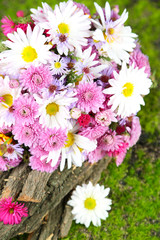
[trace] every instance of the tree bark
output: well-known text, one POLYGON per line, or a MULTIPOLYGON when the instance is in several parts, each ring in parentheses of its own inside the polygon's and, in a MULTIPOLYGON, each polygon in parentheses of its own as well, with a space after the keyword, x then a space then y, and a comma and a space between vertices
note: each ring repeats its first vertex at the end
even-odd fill
POLYGON ((59 237, 63 237, 67 235, 71 225, 72 221, 71 208, 66 204, 69 198, 76 185, 79 185, 90 180, 95 184, 100 178, 101 172, 105 169, 110 161, 110 158, 105 158, 98 162, 92 165, 86 161, 81 168, 76 168, 66 169, 62 172, 56 171, 52 173, 40 172, 32 170, 28 167, 26 163, 23 163, 17 167, 7 172, 0 172, 0 198, 11 197, 15 200, 25 203, 28 208, 29 215, 27 218, 23 218, 21 223, 18 225, 5 225, 0 221, 0 240, 8 240, 15 236, 26 233, 29 233, 28 240, 55 240, 59 237))

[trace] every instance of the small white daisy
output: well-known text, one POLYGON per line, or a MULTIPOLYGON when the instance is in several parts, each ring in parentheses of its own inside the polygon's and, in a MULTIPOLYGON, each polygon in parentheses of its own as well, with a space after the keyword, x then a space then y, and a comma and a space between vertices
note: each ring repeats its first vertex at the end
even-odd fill
POLYGON ((129 60, 129 56, 130 56, 128 52, 132 52, 136 45, 135 43, 135 39, 137 35, 131 32, 131 28, 128 26, 124 26, 124 24, 128 17, 128 14, 125 9, 124 11, 121 16, 121 17, 114 21, 111 18, 111 10, 110 6, 108 2, 106 2, 105 7, 105 15, 102 8, 96 3, 95 4, 96 10, 100 17, 100 21, 92 19, 92 20, 94 24, 97 29, 93 32, 93 39, 96 41, 102 41, 103 43, 101 47, 99 52, 107 56, 116 62, 116 63, 121 64, 121 61, 125 61, 128 62, 129 60))
POLYGON ((77 98, 73 97, 77 94, 72 92, 68 93, 67 94, 67 90, 65 90, 60 93, 54 96, 51 96, 46 98, 46 94, 44 92, 44 94, 41 98, 39 95, 35 94, 34 93, 34 97, 36 101, 39 105, 39 114, 38 112, 39 119, 39 123, 44 127, 52 128, 55 127, 59 128, 62 127, 63 129, 71 126, 69 121, 68 121, 71 117, 70 115, 69 106, 73 103, 77 101, 77 98))
POLYGON ((4 64, 4 68, 6 68, 7 72, 11 74, 17 72, 22 68, 28 67, 30 65, 37 65, 41 63, 46 64, 50 58, 51 54, 49 50, 52 46, 48 44, 49 45, 45 44, 47 42, 47 38, 43 35, 43 30, 36 26, 34 27, 33 32, 30 26, 31 25, 28 25, 26 35, 25 33, 22 29, 18 28, 17 31, 12 34, 10 33, 7 35, 10 40, 7 40, 2 43, 10 49, 8 50, 3 51, 5 52, 0 53, 0 58, 2 58, 1 63, 2 64, 4 64))
POLYGON ((64 57, 62 57, 59 55, 55 55, 57 54, 53 55, 52 56, 52 57, 50 61, 50 69, 53 75, 57 75, 57 74, 61 75, 67 73, 67 67, 68 59, 64 57))
POLYGON ((105 187, 98 184, 97 183, 94 187, 90 181, 88 184, 84 184, 81 186, 77 186, 75 190, 73 192, 71 198, 72 199, 68 201, 68 205, 72 206, 73 208, 72 212, 73 216, 73 219, 77 222, 75 223, 79 223, 83 224, 88 228, 91 222, 92 222, 94 226, 100 226, 101 224, 101 219, 105 220, 108 216, 108 211, 111 210, 110 204, 111 205, 113 200, 106 198, 109 194, 110 188, 103 188, 105 187))
POLYGON ((86 154, 90 152, 95 150, 97 146, 97 141, 95 140, 91 140, 86 137, 82 136, 77 133, 79 128, 75 121, 73 121, 71 130, 68 131, 67 137, 67 141, 65 145, 66 146, 62 148, 62 154, 61 158, 60 169, 62 171, 64 169, 66 160, 67 160, 68 168, 68 169, 71 168, 72 164, 72 163, 76 166, 81 167, 85 159, 86 161, 86 154))
POLYGON ((88 48, 82 52, 83 51, 79 51, 79 55, 78 56, 80 59, 80 61, 76 62, 75 66, 76 74, 79 75, 83 74, 82 82, 85 81, 92 81, 92 80, 101 76, 100 72, 106 68, 106 66, 98 63, 100 63, 100 62, 96 60, 95 61, 96 53, 91 54, 92 50, 92 47, 90 47, 88 48), (99 64, 98 66, 96 65, 99 64))
MULTIPOLYGON (((90 23, 91 23, 89 18, 88 15, 85 15, 82 9, 78 9, 76 5, 75 5, 72 0, 67 2, 61 2, 58 7, 58 5, 56 5, 54 11, 48 11, 46 17, 47 15, 47 19, 46 23, 44 23, 40 24, 41 27, 48 30, 48 34, 50 34, 50 38, 53 44, 57 44, 57 37, 59 38, 60 42, 66 42, 67 44, 63 46, 63 54, 68 55, 68 50, 72 51, 76 48, 87 45, 87 38, 90 37, 90 23)), ((59 54, 62 54, 62 49, 57 48, 58 52, 60 50, 59 54)))
POLYGON ((138 67, 134 68, 134 65, 127 67, 126 63, 123 63, 122 68, 118 74, 115 70, 113 73, 114 75, 114 79, 110 79, 109 81, 110 87, 104 90, 103 89, 103 93, 112 95, 109 100, 108 105, 111 105, 111 108, 113 111, 117 109, 117 114, 122 117, 127 117, 131 115, 132 114, 137 114, 137 113, 140 109, 140 105, 145 105, 143 98, 143 96, 148 94, 149 93, 149 89, 152 83, 145 72, 145 68, 138 69, 138 67))
POLYGON ((5 155, 4 153, 4 157, 8 158, 10 160, 18 159, 19 157, 22 158, 23 153, 24 149, 19 145, 21 144, 16 144, 12 145, 14 144, 9 144, 8 146, 7 144, 7 149, 5 155))
POLYGON ((15 123, 15 118, 13 114, 14 109, 13 104, 14 104, 14 100, 18 98, 20 95, 21 89, 20 87, 16 88, 11 88, 10 85, 10 80, 8 76, 5 76, 4 80, 3 77, 0 77, 0 95, 1 99, 0 104, 0 127, 2 127, 4 123, 5 125, 10 127, 11 125, 15 123))

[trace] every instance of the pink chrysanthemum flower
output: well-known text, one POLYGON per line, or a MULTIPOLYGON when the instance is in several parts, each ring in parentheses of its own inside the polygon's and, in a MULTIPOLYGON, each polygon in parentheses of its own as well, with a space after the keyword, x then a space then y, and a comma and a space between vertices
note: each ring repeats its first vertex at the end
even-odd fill
POLYGON ((60 129, 62 128, 56 129, 57 128, 50 129, 48 128, 41 132, 41 133, 39 137, 39 142, 40 146, 41 146, 47 151, 51 151, 55 150, 55 151, 61 148, 65 145, 65 141, 67 140, 66 130, 60 129))
POLYGON ((15 25, 15 30, 16 32, 18 28, 21 28, 26 34, 27 31, 28 23, 17 23, 19 24, 15 25))
POLYGON ((121 165, 126 155, 127 150, 125 151, 123 151, 119 153, 116 157, 116 163, 117 167, 121 165))
POLYGON ((16 120, 16 124, 23 124, 23 125, 28 123, 33 124, 35 120, 36 116, 38 112, 38 105, 32 96, 24 95, 22 95, 14 101, 14 115, 16 120))
POLYGON ((94 163, 95 163, 102 159, 106 154, 105 150, 104 152, 103 149, 101 147, 97 147, 96 149, 88 154, 88 161, 93 164, 94 163))
POLYGON ((18 204, 18 202, 12 202, 12 196, 11 198, 7 198, 3 199, 0 200, 0 221, 3 221, 4 224, 8 224, 12 225, 16 224, 20 224, 21 220, 22 222, 22 217, 27 217, 28 215, 28 211, 27 207, 24 207, 24 204, 18 204))
POLYGON ((102 126, 108 126, 113 122, 117 122, 117 119, 115 117, 115 113, 110 109, 108 109, 97 113, 95 117, 95 121, 102 126))
POLYGON ((53 78, 48 66, 40 65, 42 66, 34 67, 36 66, 31 66, 24 71, 23 72, 20 76, 20 81, 23 88, 24 86, 24 89, 28 89, 30 91, 34 93, 38 93, 42 88, 46 87, 50 84, 52 83, 53 78))
POLYGON ((33 123, 35 124, 27 124, 23 125, 17 124, 13 127, 13 131, 12 132, 14 136, 14 139, 18 140, 19 144, 26 144, 24 145, 30 147, 32 146, 36 146, 38 142, 38 138, 40 134, 41 130, 42 129, 40 124, 37 122, 33 123))
POLYGON ((105 133, 108 129, 108 127, 104 127, 100 126, 96 125, 98 126, 84 128, 80 134, 81 135, 86 137, 90 139, 91 140, 95 140, 99 138, 105 134, 105 133))
POLYGON ((101 138, 100 143, 101 146, 105 151, 110 152, 114 152, 119 150, 120 146, 122 146, 124 141, 122 136, 120 135, 116 135, 116 133, 114 130, 113 132, 111 131, 107 133, 101 138))
POLYGON ((87 83, 83 83, 78 85, 77 90, 77 99, 78 97, 77 107, 81 109, 81 110, 87 112, 85 113, 89 113, 91 110, 94 114, 95 113, 99 111, 99 108, 103 108, 103 103, 105 100, 104 94, 102 92, 102 87, 96 85, 96 83, 92 83, 91 82, 87 83))
POLYGON ((140 69, 144 67, 145 67, 145 68, 144 72, 147 73, 148 77, 149 78, 151 74, 150 64, 149 63, 148 56, 145 55, 141 52, 140 47, 141 46, 137 45, 133 52, 130 55, 129 63, 130 65, 134 64, 135 69, 137 67, 140 69))
POLYGON ((7 17, 6 15, 5 17, 1 19, 2 24, 1 27, 4 35, 7 36, 8 33, 11 33, 15 31, 15 24, 12 20, 12 19, 7 17))
POLYGON ((21 163, 22 159, 21 157, 17 157, 19 158, 11 159, 6 158, 6 162, 9 169, 12 168, 16 167, 21 163))
POLYGON ((136 116, 135 115, 132 119, 132 123, 131 128, 127 127, 127 131, 129 132, 130 136, 129 143, 129 147, 131 147, 136 144, 139 139, 139 138, 141 134, 141 126, 139 120, 140 119, 136 116))
POLYGON ((7 171, 8 169, 6 165, 7 165, 7 164, 4 158, 0 156, 0 171, 7 171))

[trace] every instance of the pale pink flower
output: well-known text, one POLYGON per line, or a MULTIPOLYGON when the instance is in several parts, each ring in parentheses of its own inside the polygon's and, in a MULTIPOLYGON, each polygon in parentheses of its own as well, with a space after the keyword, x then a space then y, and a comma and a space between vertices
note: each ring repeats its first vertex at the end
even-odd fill
POLYGON ((84 136, 90 139, 91 140, 95 140, 99 138, 104 135, 104 134, 108 129, 108 127, 104 127, 96 125, 97 126, 84 128, 83 129, 80 133, 80 135, 84 136))
POLYGON ((131 128, 127 127, 127 129, 130 135, 129 143, 129 147, 131 147, 136 144, 139 139, 139 138, 141 134, 141 126, 139 120, 140 119, 136 116, 135 115, 132 119, 131 128))
POLYGON ((102 126, 108 126, 113 122, 117 122, 117 119, 115 117, 115 113, 110 109, 108 109, 97 113, 95 117, 95 121, 102 126))
POLYGON ((93 164, 94 163, 95 163, 102 159, 106 154, 105 150, 104 152, 103 149, 101 147, 97 147, 96 149, 88 154, 88 161, 93 164))
POLYGON ((123 144, 123 140, 124 141, 122 136, 120 135, 116 135, 116 133, 117 132, 113 131, 114 132, 110 131, 107 133, 101 138, 100 143, 101 146, 105 151, 110 152, 114 152, 119 150, 120 146, 124 145, 123 144))
POLYGON ((53 78, 48 66, 42 65, 41 66, 35 67, 36 66, 31 66, 25 70, 24 70, 20 76, 20 81, 23 88, 24 86, 24 89, 28 89, 30 91, 34 93, 39 93, 39 92, 42 88, 46 87, 50 84, 52 83, 53 78))
POLYGON ((24 207, 24 204, 18 204, 18 202, 12 202, 12 196, 11 198, 7 198, 3 199, 0 200, 0 221, 3 221, 4 224, 8 224, 12 225, 16 224, 20 224, 21 220, 22 222, 22 217, 27 217, 28 215, 28 211, 27 207, 24 207))
POLYGON ((130 65, 134 64, 135 69, 137 66, 139 69, 145 67, 145 68, 144 72, 147 73, 148 77, 149 78, 151 74, 150 64, 149 63, 148 56, 143 54, 140 49, 140 47, 141 46, 137 45, 133 52, 130 55, 129 63, 130 65))
POLYGON ((127 150, 125 151, 123 151, 116 156, 116 163, 117 167, 122 164, 123 161, 126 155, 127 150))
POLYGON ((0 171, 7 171, 8 170, 7 165, 7 164, 4 158, 0 156, 0 171))
POLYGON ((24 124, 22 125, 29 123, 29 124, 33 124, 35 120, 36 116, 38 112, 38 105, 32 96, 24 95, 22 95, 14 101, 14 106, 13 104, 14 109, 14 113, 13 113, 15 117, 16 123, 17 124, 24 124))
POLYGON ((78 97, 77 107, 81 109, 83 111, 87 113, 89 113, 91 110, 94 114, 95 113, 99 111, 99 108, 103 108, 103 102, 105 101, 105 97, 103 93, 102 92, 102 88, 101 86, 97 86, 96 83, 92 83, 90 82, 88 83, 83 83, 78 85, 77 90, 77 99, 78 97))

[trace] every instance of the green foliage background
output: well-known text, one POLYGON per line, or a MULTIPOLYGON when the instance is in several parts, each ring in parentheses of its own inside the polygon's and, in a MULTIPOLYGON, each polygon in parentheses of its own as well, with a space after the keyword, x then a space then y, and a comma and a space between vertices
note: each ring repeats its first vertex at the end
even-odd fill
MULTIPOLYGON (((149 56, 149 60, 151 65, 153 85, 150 94, 145 97, 146 104, 138 114, 140 118, 143 131, 139 143, 129 151, 123 164, 117 168, 113 160, 107 170, 102 173, 100 183, 111 188, 111 192, 109 196, 113 201, 112 209, 106 221, 102 221, 102 226, 97 228, 91 225, 87 230, 83 225, 73 223, 69 235, 64 240, 106 240, 120 240, 124 239, 133 240, 156 240, 160 239, 160 215, 159 211, 160 207, 160 203, 159 199, 160 193, 160 180, 159 176, 160 170, 160 87, 160 31, 159 23, 160 17, 160 1, 142 0, 131 1, 129 0, 108 0, 112 6, 119 4, 121 14, 125 7, 129 12, 129 17, 126 23, 131 26, 134 32, 138 34, 140 43, 142 46, 142 51, 149 56)), ((29 8, 36 8, 41 5, 41 1, 23 0, 0 0, 0 17, 7 15, 14 19, 18 10, 23 10, 29 15, 29 8)), ((95 9, 92 1, 83 0, 78 2, 86 4, 93 14, 95 9)), ((47 3, 53 6, 61 1, 48 0, 47 3)), ((106 5, 104 0, 98 0, 97 3, 102 6, 106 5)), ((22 236, 13 239, 26 239, 22 236)))

